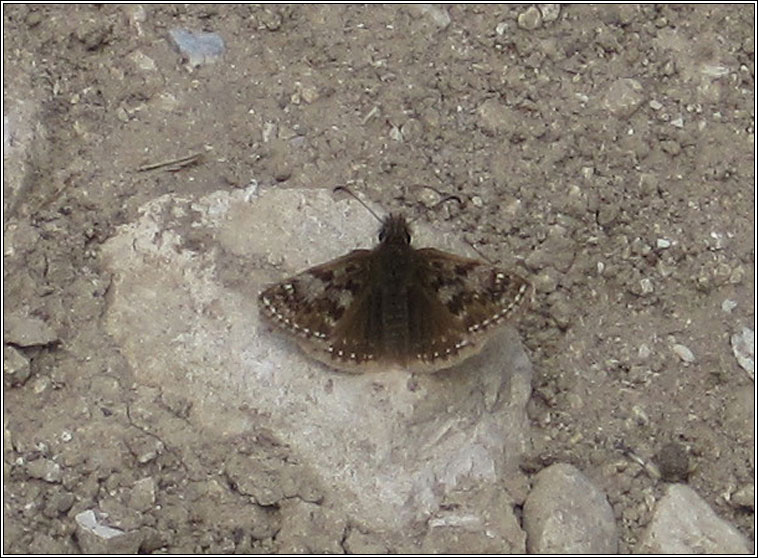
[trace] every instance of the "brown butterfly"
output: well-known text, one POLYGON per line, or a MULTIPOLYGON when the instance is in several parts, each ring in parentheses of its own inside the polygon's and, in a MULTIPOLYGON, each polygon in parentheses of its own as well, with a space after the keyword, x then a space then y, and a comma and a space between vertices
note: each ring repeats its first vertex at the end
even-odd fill
POLYGON ((518 275, 495 268, 477 260, 462 257, 432 248, 416 249, 410 246, 411 238, 408 222, 401 214, 391 214, 384 219, 379 235, 379 244, 372 250, 355 250, 342 257, 311 268, 266 289, 258 296, 262 314, 274 325, 294 336, 303 350, 318 360, 336 369, 356 373, 400 367, 413 372, 431 372, 452 367, 479 352, 496 328, 514 315, 528 297, 530 284, 518 275))

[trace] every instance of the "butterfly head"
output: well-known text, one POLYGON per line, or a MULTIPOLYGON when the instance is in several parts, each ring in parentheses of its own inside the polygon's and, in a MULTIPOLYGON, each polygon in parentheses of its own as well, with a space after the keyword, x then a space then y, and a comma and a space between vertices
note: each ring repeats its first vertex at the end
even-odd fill
POLYGON ((389 214, 383 221, 379 234, 379 240, 383 245, 402 246, 406 246, 410 244, 411 238, 409 225, 404 216, 400 214, 389 214))

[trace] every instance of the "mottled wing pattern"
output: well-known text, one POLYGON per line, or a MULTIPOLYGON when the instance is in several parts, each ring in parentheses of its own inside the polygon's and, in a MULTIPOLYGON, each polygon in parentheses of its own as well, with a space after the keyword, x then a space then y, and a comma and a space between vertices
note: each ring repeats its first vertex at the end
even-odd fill
POLYGON ((413 251, 418 277, 414 283, 415 292, 409 293, 409 300, 415 301, 409 314, 409 335, 413 342, 410 357, 418 361, 417 368, 431 370, 451 367, 478 352, 489 335, 496 327, 513 316, 530 296, 530 284, 519 276, 490 266, 480 261, 462 257, 431 248, 413 251))
MULTIPOLYGON (((294 335, 303 347, 326 353, 329 353, 329 340, 333 338, 335 328, 360 294, 367 289, 369 271, 366 262, 369 250, 355 250, 342 257, 309 269, 272 286, 263 291, 259 297, 261 311, 273 324, 294 335)), ((315 355, 319 360, 327 361, 315 355)))

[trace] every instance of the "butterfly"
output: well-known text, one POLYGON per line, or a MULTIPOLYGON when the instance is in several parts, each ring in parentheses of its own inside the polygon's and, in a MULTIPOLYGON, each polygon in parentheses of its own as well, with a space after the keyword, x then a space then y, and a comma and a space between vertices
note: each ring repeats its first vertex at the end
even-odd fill
POLYGON ((382 222, 378 245, 370 250, 360 249, 297 274, 267 288, 259 296, 259 306, 262 314, 270 323, 294 337, 305 353, 334 369, 355 373, 401 368, 414 372, 432 372, 453 367, 479 352, 497 327, 513 317, 526 301, 531 290, 529 282, 516 274, 499 269, 482 262, 432 248, 412 248, 410 225, 402 214, 391 213, 382 222))

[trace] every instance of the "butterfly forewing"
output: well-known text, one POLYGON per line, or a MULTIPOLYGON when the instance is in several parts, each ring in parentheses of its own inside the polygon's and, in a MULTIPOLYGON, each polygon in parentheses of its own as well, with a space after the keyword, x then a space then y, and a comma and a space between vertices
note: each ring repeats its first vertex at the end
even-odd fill
POLYGON ((345 256, 307 270, 263 291, 259 298, 262 312, 277 326, 309 342, 327 345, 332 338, 335 327, 354 304, 355 298, 365 291, 368 281, 368 270, 363 263, 365 258, 370 252, 366 250, 355 250, 345 256))
POLYGON ((528 295, 529 283, 518 275, 495 268, 477 260, 466 258, 431 248, 416 250, 419 263, 418 283, 428 291, 432 292, 436 297, 458 321, 464 335, 469 336, 477 336, 508 319, 522 306, 528 295))

